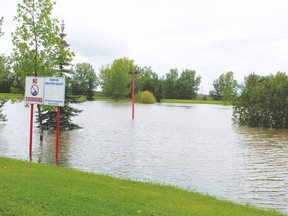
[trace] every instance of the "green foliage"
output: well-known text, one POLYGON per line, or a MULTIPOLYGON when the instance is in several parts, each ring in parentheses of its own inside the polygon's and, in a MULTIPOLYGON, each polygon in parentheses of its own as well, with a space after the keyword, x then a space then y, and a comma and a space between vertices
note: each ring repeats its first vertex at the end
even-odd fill
POLYGON ((104 93, 105 96, 111 97, 117 101, 120 99, 127 97, 131 91, 131 75, 127 72, 134 70, 135 70, 136 66, 133 61, 125 57, 123 58, 112 61, 114 62, 110 65, 102 66, 100 69, 100 76, 102 89, 104 93))
POLYGON ((144 67, 139 68, 137 69, 138 73, 136 77, 135 88, 135 90, 136 92, 141 91, 147 91, 145 90, 152 92, 154 96, 155 95, 157 102, 160 102, 163 97, 162 82, 162 81, 155 72, 154 73, 152 69, 153 68, 144 66, 144 67))
POLYGON ((4 105, 6 101, 4 100, 0 100, 0 122, 3 121, 7 121, 7 116, 2 113, 2 108, 4 105))
POLYGON ((179 75, 178 69, 177 68, 175 69, 170 69, 169 73, 166 74, 166 79, 164 81, 164 94, 165 98, 175 99, 178 98, 177 91, 178 87, 178 83, 177 83, 179 75))
POLYGON ((4 32, 2 32, 2 26, 4 19, 2 16, 0 19, 0 37, 4 35, 4 32))
POLYGON ((197 95, 201 81, 201 77, 200 76, 196 76, 196 71, 187 69, 182 71, 179 78, 179 73, 177 68, 173 69, 170 69, 169 73, 166 74, 166 79, 164 79, 164 92, 165 98, 176 99, 194 99, 197 95))
POLYGON ((0 91, 3 93, 9 93, 13 82, 12 77, 10 72, 9 59, 10 58, 3 56, 5 55, 0 55, 0 91))
POLYGON ((210 91, 210 96, 215 100, 223 100, 225 103, 233 101, 237 95, 237 91, 239 87, 238 83, 237 82, 234 78, 234 75, 232 71, 229 71, 229 72, 221 74, 218 79, 214 80, 213 84, 214 90, 210 91))
POLYGON ((247 77, 245 79, 242 92, 237 101, 234 105, 234 111, 233 115, 235 121, 242 125, 254 127, 277 128, 288 128, 288 77, 285 73, 279 72, 275 75, 261 76, 255 74, 251 74, 247 77))
MULTIPOLYGON (((71 130, 80 129, 81 127, 77 124, 73 123, 72 118, 73 117, 77 116, 78 114, 82 112, 82 111, 72 107, 71 105, 70 107, 66 101, 64 107, 60 107, 60 130, 71 130)), ((43 115, 42 113, 43 119, 43 129, 46 130, 56 129, 57 111, 57 107, 45 106, 43 106, 43 115)))
POLYGON ((73 74, 72 81, 71 80, 72 93, 75 95, 85 95, 87 98, 87 100, 93 100, 94 92, 98 84, 98 79, 94 69, 90 63, 79 63, 77 64, 76 65, 75 70, 73 74))
POLYGON ((189 215, 208 216, 214 215, 229 216, 241 216, 245 215, 254 216, 279 216, 284 214, 272 211, 267 211, 248 206, 237 204, 227 201, 222 201, 210 196, 178 189, 174 187, 128 180, 123 180, 107 176, 81 172, 76 170, 56 167, 50 165, 19 161, 4 158, 0 158, 0 201, 1 205, 0 210, 0 214, 5 215, 114 215, 170 215, 185 216, 189 215))
POLYGON ((59 31, 58 24, 58 20, 50 18, 54 4, 49 0, 26 0, 21 4, 17 4, 17 15, 13 18, 20 24, 12 35, 13 51, 13 55, 15 78, 17 86, 17 89, 24 91, 25 81, 25 76, 52 76, 56 73, 55 69, 59 63, 55 60, 60 51, 60 39, 58 36, 59 31))
POLYGON ((196 98, 198 90, 199 90, 199 86, 201 82, 201 77, 199 76, 196 77, 196 72, 197 71, 185 69, 187 70, 183 70, 178 81, 178 89, 179 93, 178 94, 178 98, 185 99, 192 99, 196 98))
POLYGON ((153 93, 150 93, 152 92, 145 90, 147 91, 142 91, 137 93, 135 96, 135 102, 143 103, 148 104, 154 104, 156 102, 156 98, 154 97, 153 93))

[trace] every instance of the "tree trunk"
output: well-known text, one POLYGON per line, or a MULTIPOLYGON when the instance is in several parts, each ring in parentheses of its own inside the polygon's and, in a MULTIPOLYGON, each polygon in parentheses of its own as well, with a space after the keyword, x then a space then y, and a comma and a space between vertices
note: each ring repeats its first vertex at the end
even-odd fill
POLYGON ((42 122, 43 124, 42 120, 43 118, 42 117, 42 112, 41 107, 39 104, 37 105, 38 111, 39 124, 40 132, 40 141, 43 141, 43 125, 42 122))

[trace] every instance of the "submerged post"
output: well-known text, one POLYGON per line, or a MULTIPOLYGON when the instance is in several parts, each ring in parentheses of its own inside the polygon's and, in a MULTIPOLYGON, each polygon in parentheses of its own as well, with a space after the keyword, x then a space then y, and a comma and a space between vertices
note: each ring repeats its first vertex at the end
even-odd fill
POLYGON ((132 75, 132 90, 131 94, 132 100, 132 119, 134 119, 134 110, 135 96, 135 74, 137 74, 137 72, 133 71, 131 71, 128 73, 132 75))
POLYGON ((57 109, 57 113, 56 128, 56 162, 58 165, 59 153, 59 144, 60 128, 60 106, 58 106, 57 109))
POLYGON ((33 135, 33 123, 34 119, 33 121, 34 113, 34 104, 31 104, 31 108, 30 123, 30 137, 29 152, 29 156, 31 162, 32 160, 32 151, 33 135))

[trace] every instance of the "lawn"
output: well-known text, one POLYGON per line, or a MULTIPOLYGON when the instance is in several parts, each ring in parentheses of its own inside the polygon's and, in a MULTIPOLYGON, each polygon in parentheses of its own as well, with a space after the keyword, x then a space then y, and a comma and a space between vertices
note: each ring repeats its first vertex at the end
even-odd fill
POLYGON ((213 197, 183 190, 174 187, 128 180, 119 179, 103 175, 94 174, 56 166, 14 160, 0 157, 0 215, 126 215, 168 215, 183 216, 191 215, 206 216, 211 215, 232 216, 241 216, 245 215, 258 216, 271 216, 284 215, 277 212, 258 209, 250 206, 237 204, 227 201, 219 200, 213 197))

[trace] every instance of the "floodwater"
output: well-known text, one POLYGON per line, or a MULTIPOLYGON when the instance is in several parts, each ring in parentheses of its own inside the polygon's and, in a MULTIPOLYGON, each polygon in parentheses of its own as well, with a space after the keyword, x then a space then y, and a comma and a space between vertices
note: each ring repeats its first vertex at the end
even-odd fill
MULTIPOLYGON (((232 115, 232 108, 228 106, 210 105, 161 104, 149 105, 135 104, 135 119, 131 120, 131 104, 95 101, 76 105, 74 106, 84 111, 73 120, 81 125, 84 129, 61 132, 61 140, 59 158, 60 166, 75 168, 91 172, 101 173, 123 178, 128 178, 143 181, 155 182, 178 186, 185 189, 206 193, 221 198, 254 205, 259 207, 273 209, 288 213, 288 131, 241 127, 234 125, 231 119, 232 115)), ((8 117, 9 121, 0 125, 0 155, 18 159, 29 160, 29 129, 30 109, 24 107, 24 103, 13 103, 7 102, 2 110, 8 117)), ((38 128, 34 126, 33 161, 38 162, 55 164, 55 131, 46 131, 44 135, 44 141, 40 144, 38 128)))

